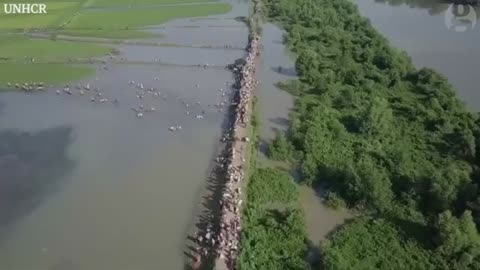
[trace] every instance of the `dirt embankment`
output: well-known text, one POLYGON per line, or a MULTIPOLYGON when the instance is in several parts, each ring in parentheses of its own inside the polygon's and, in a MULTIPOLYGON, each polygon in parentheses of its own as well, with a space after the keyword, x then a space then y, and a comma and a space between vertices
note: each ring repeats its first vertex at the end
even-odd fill
POLYGON ((222 140, 225 144, 225 151, 217 157, 218 167, 217 174, 222 174, 221 181, 217 180, 217 196, 213 196, 216 211, 212 211, 204 228, 194 233, 192 240, 196 243, 192 258, 192 269, 209 269, 214 268, 218 270, 236 269, 240 246, 241 224, 242 188, 246 174, 245 169, 247 161, 246 155, 248 150, 250 121, 252 111, 254 92, 258 83, 255 78, 255 74, 261 49, 260 42, 260 36, 255 27, 258 20, 254 15, 249 18, 250 34, 246 57, 229 66, 229 69, 235 74, 234 94, 232 99, 229 117, 225 134, 223 135, 222 140))

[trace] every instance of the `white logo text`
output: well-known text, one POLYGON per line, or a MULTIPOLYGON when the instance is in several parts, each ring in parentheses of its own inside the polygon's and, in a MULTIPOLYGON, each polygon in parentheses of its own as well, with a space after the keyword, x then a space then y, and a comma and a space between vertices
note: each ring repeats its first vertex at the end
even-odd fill
POLYGON ((17 4, 3 4, 4 8, 4 13, 7 14, 45 14, 47 13, 46 8, 46 4, 33 4, 23 3, 19 3, 17 4))

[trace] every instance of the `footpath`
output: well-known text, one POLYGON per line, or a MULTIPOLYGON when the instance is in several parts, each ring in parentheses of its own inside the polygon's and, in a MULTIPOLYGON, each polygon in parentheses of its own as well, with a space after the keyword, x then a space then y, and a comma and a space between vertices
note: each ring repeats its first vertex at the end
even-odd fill
POLYGON ((248 137, 250 120, 252 112, 254 91, 258 83, 255 78, 257 58, 260 54, 260 39, 258 35, 253 34, 249 43, 248 52, 244 66, 237 73, 237 78, 240 82, 240 87, 237 98, 235 116, 230 138, 232 142, 227 159, 227 181, 225 190, 223 194, 223 198, 220 204, 222 208, 222 216, 220 224, 220 230, 215 240, 218 244, 217 253, 218 257, 216 263, 216 270, 230 269, 228 270, 236 269, 237 259, 239 254, 241 227, 241 213, 242 199, 241 201, 242 188, 246 173, 245 172, 246 155, 249 148, 248 145, 250 138, 248 137))
POLYGON ((240 254, 242 203, 242 188, 245 184, 247 162, 250 146, 251 119, 253 111, 253 99, 258 82, 255 78, 261 48, 260 36, 256 28, 259 19, 255 4, 253 14, 248 21, 250 32, 246 57, 238 60, 228 67, 235 75, 234 93, 231 104, 229 121, 228 126, 222 140, 226 145, 222 155, 218 156, 216 160, 220 165, 223 181, 218 200, 214 203, 219 205, 218 218, 215 223, 208 226, 204 232, 195 232, 194 237, 197 246, 197 254, 193 262, 193 269, 211 269, 213 266, 215 270, 237 270, 237 260, 240 254))

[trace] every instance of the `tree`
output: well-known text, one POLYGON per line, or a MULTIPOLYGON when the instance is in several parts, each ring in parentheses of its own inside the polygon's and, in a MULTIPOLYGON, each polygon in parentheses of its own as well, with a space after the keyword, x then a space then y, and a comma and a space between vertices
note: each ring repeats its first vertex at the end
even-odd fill
MULTIPOLYGON (((301 87, 295 87, 296 104, 291 123, 291 135, 287 138, 296 149, 304 181, 313 185, 326 182, 333 202, 346 201, 348 206, 364 205, 381 217, 388 216, 388 222, 376 219, 370 222, 348 224, 331 238, 330 247, 325 249, 323 256, 326 269, 480 269, 477 242, 478 236, 471 213, 464 211, 471 208, 474 217, 480 220, 480 194, 473 187, 480 184, 473 172, 480 176, 477 162, 480 158, 480 117, 469 112, 445 77, 432 69, 416 69, 408 55, 395 49, 360 14, 352 0, 263 0, 271 18, 283 24, 287 31, 289 48, 298 56, 296 63, 301 87), (424 237, 412 236, 407 228, 404 235, 401 224, 409 223, 407 227, 428 227, 422 231, 424 237), (437 225, 426 223, 444 211, 464 214, 460 219, 443 213, 437 225), (435 235, 439 237, 438 247, 431 242, 435 235)), ((279 139, 278 144, 287 144, 279 139)))
POLYGON ((286 161, 292 158, 293 153, 294 149, 292 144, 288 141, 286 137, 283 133, 279 132, 274 140, 268 146, 268 154, 271 159, 276 160, 281 160, 286 161))
POLYGON ((440 214, 436 223, 436 228, 438 231, 437 242, 438 240, 438 252, 447 257, 452 269, 479 269, 474 267, 480 266, 479 262, 480 260, 480 235, 479 235, 471 213, 469 210, 465 211, 459 219, 454 216, 448 210, 440 214))
POLYGON ((352 170, 352 179, 345 184, 346 186, 348 197, 354 199, 354 201, 364 203, 377 209, 389 209, 393 195, 390 180, 384 169, 378 166, 373 158, 367 155, 361 157, 352 170))
POLYGON ((382 136, 385 137, 391 129, 391 125, 393 124, 393 115, 389 105, 387 101, 383 98, 375 97, 370 104, 365 113, 363 117, 363 122, 361 127, 361 131, 365 134, 369 136, 373 136, 378 137, 382 136))

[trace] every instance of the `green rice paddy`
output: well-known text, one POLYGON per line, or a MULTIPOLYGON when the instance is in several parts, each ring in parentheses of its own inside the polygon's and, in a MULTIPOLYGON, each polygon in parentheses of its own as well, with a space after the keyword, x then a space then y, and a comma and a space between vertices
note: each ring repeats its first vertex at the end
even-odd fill
POLYGON ((36 63, 49 62, 61 62, 69 60, 67 59, 83 58, 104 55, 110 52, 111 48, 102 45, 77 43, 68 41, 56 41, 44 39, 33 39, 17 35, 12 35, 8 36, 0 36, 0 61, 9 62, 19 62, 34 58, 36 63))
POLYGON ((227 12, 230 10, 230 5, 222 3, 210 4, 187 6, 168 6, 154 9, 148 8, 143 8, 133 9, 126 11, 85 12, 75 17, 67 27, 68 28, 81 28, 93 29, 97 28, 108 29, 123 29, 163 23, 169 20, 179 18, 205 16, 213 14, 219 14, 227 12))
MULTIPOLYGON (((0 13, 0 84, 8 82, 17 83, 36 81, 42 81, 46 83, 59 83, 77 79, 94 73, 96 71, 89 67, 76 67, 60 63, 69 59, 94 57, 107 54, 112 48, 94 44, 56 40, 37 39, 21 36, 21 32, 43 31, 52 34, 86 37, 94 37, 122 39, 143 38, 152 37, 149 33, 137 28, 152 25, 157 25, 176 18, 198 17, 229 12, 232 6, 225 3, 212 3, 212 0, 69 0, 48 0, 44 2, 47 6, 47 14, 8 14, 0 13)), ((21 0, 0 0, 0 4, 5 3, 26 3, 21 0)))
POLYGON ((58 34, 70 36, 85 37, 105 38, 112 39, 140 39, 152 37, 157 36, 148 32, 139 30, 121 29, 65 29, 63 30, 59 30, 55 32, 58 34))
POLYGON ((61 64, 29 64, 7 63, 0 63, 0 89, 5 89, 7 83, 16 84, 20 84, 34 82, 43 82, 46 84, 56 84, 79 79, 83 77, 92 75, 96 72, 94 69, 87 67, 68 66, 61 64))

